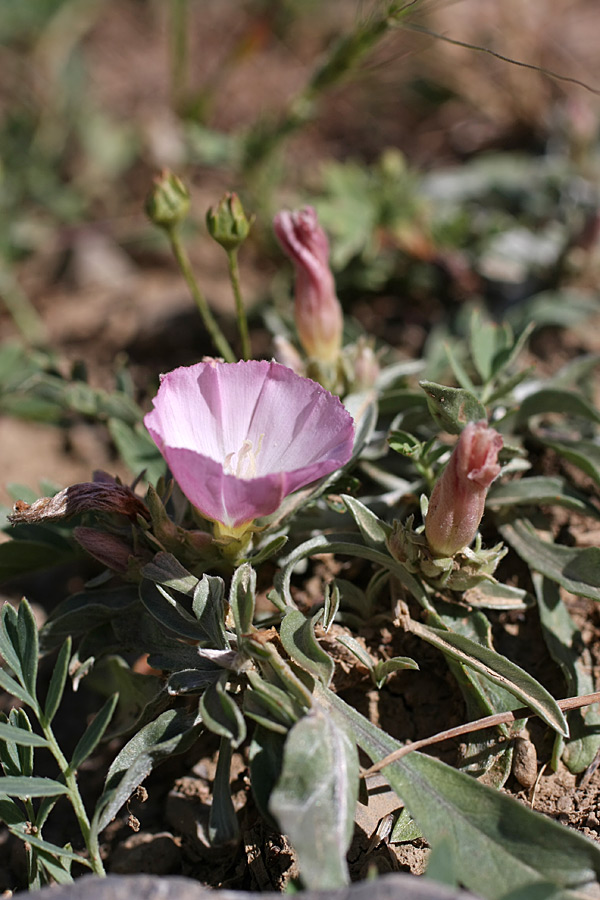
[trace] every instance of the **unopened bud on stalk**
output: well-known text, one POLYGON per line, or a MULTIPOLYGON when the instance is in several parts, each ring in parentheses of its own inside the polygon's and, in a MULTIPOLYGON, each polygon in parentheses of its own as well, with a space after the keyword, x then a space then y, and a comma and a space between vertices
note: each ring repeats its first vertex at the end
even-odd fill
POLYGON ((153 187, 147 198, 145 207, 148 217, 155 225, 168 230, 174 228, 187 217, 190 207, 190 195, 182 180, 167 169, 154 178, 153 187))
POLYGON ((343 313, 336 294, 334 279, 329 264, 329 246, 326 234, 319 224, 315 210, 311 206, 295 212, 283 211, 274 216, 274 230, 282 248, 294 264, 296 276, 295 291, 295 319, 298 335, 304 350, 310 358, 332 364, 338 359, 341 349, 343 325, 343 313))
POLYGON ((380 364, 372 342, 362 335, 354 346, 350 361, 352 370, 351 373, 351 387, 352 391, 360 391, 367 390, 373 387, 380 373, 380 364))
POLYGON ((499 473, 501 468, 497 460, 503 441, 501 435, 483 421, 475 423, 469 423, 463 430, 446 467, 433 489, 425 522, 425 534, 432 554, 437 557, 451 557, 469 545, 475 536, 482 518, 488 489, 499 473))
POLYGON ((212 238, 217 242, 227 251, 233 251, 247 238, 253 219, 248 220, 240 200, 236 193, 227 192, 218 203, 208 209, 206 216, 206 222, 208 231, 212 238))

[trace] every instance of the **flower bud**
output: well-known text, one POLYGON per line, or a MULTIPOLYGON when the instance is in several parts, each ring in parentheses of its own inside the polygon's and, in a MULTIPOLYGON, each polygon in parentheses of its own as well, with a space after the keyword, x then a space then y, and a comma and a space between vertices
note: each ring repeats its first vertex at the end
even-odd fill
POLYGON ((248 236, 252 222, 247 219, 240 200, 236 193, 227 192, 217 204, 209 208, 206 215, 206 222, 208 231, 212 238, 217 242, 227 251, 235 250, 248 236))
POLYGON ((282 364, 296 373, 303 376, 305 375, 305 364, 298 350, 282 335, 275 335, 273 339, 274 350, 275 359, 282 364))
POLYGON ((79 526, 74 529, 74 536, 78 543, 92 556, 106 567, 122 574, 126 574, 135 560, 133 547, 115 535, 89 527, 79 526))
POLYGON ((294 264, 296 276, 295 291, 295 321, 300 342, 309 357, 325 362, 334 362, 338 359, 342 343, 343 313, 336 295, 334 279, 329 264, 329 245, 325 232, 318 223, 315 210, 310 206, 295 212, 282 211, 274 217, 274 230, 282 248, 294 264))
POLYGON ((168 170, 164 170, 161 174, 155 177, 153 187, 147 198, 145 207, 148 217, 155 225, 168 230, 177 226, 188 214, 190 206, 190 198, 189 193, 182 180, 168 170))
POLYGON ((501 469, 497 460, 498 454, 503 445, 502 436, 483 421, 466 425, 461 434, 448 463, 433 489, 425 522, 425 532, 431 553, 437 557, 451 557, 469 545, 477 532, 483 513, 487 491, 501 469))
POLYGON ((380 364, 373 346, 373 342, 361 335, 357 342, 353 347, 350 362, 351 369, 349 381, 350 381, 350 390, 358 392, 373 388, 381 370, 380 364))

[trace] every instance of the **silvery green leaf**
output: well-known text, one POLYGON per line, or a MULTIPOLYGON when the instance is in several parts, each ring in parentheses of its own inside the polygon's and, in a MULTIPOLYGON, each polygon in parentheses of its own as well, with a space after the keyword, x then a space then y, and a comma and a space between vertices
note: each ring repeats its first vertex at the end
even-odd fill
POLYGON ((423 836, 422 830, 416 823, 405 806, 401 811, 393 827, 389 840, 390 844, 410 842, 423 836))
POLYGON ((227 691, 222 681, 217 681, 209 686, 200 699, 199 711, 205 726, 214 733, 229 740, 234 748, 238 747, 246 737, 246 724, 243 716, 237 704, 231 695, 227 691))
POLYGON ((397 671, 408 669, 413 670, 419 670, 419 666, 416 661, 408 657, 393 657, 376 663, 372 670, 372 676, 378 688, 381 688, 389 675, 397 671))
POLYGON ((343 633, 341 633, 336 636, 336 641, 348 649, 368 671, 372 673, 375 665, 375 663, 368 652, 358 640, 351 635, 343 633))
POLYGON ((338 612, 341 598, 340 590, 337 582, 325 584, 324 593, 323 618, 322 623, 323 630, 327 633, 330 629, 338 612))
POLYGON ((278 535, 272 539, 243 561, 248 563, 255 567, 276 555, 284 547, 288 540, 288 535, 278 535))
POLYGON ((197 668, 181 670, 172 673, 167 680, 166 687, 168 694, 175 696, 202 692, 211 684, 218 680, 222 673, 222 668, 207 661, 204 665, 200 664, 197 668))
POLYGON ((100 710, 85 731, 75 748, 70 764, 71 769, 76 771, 86 759, 90 756, 101 740, 112 717, 118 701, 119 695, 115 693, 105 702, 100 710))
POLYGON ((272 729, 263 727, 259 724, 255 727, 248 751, 251 783, 252 790, 256 804, 261 815, 272 828, 277 829, 277 825, 269 811, 269 801, 273 790, 279 778, 283 763, 283 757, 287 728, 279 733, 272 729))
POLYGON ((579 468, 593 479, 600 486, 600 445, 594 441, 586 440, 571 440, 564 438, 557 440, 547 438, 542 435, 535 435, 543 444, 551 448, 558 454, 579 468))
POLYGON ((595 518, 600 518, 600 513, 584 494, 572 487, 566 479, 559 476, 533 476, 510 481, 497 482, 492 485, 487 496, 486 505, 494 509, 502 509, 516 505, 558 505, 595 518))
POLYGON ((567 737, 569 733, 564 715, 551 695, 538 681, 518 666, 496 652, 464 635, 427 626, 417 622, 411 622, 410 631, 428 642, 456 661, 473 669, 513 695, 533 710, 558 733, 567 737))
POLYGON ((256 573, 249 563, 244 563, 235 570, 231 582, 229 601, 238 639, 251 631, 256 600, 256 573))
POLYGON ((23 828, 12 827, 11 832, 37 849, 45 850, 48 853, 53 855, 60 860, 67 860, 81 864, 91 869, 91 864, 89 860, 67 847, 61 847, 50 842, 42 838, 28 832, 23 828))
POLYGON ((36 696, 36 689, 39 649, 38 630, 34 615, 27 600, 23 598, 19 604, 17 616, 17 628, 19 655, 21 664, 22 680, 24 686, 32 696, 36 696))
POLYGON ((344 406, 354 419, 355 429, 355 435, 353 451, 350 462, 356 459, 370 440, 376 425, 378 412, 377 395, 373 390, 347 395, 344 399, 344 406))
POLYGON ((531 523, 527 520, 518 519, 499 528, 504 538, 530 567, 556 582, 572 593, 600 601, 600 548, 592 547, 581 549, 557 545, 540 539, 531 523))
POLYGON ((250 671, 247 676, 252 689, 244 692, 244 712, 252 718, 259 720, 268 728, 272 722, 282 725, 285 733, 303 714, 303 710, 293 697, 278 686, 267 681, 256 672, 250 671))
MULTIPOLYGON (((595 684, 591 672, 591 661, 586 665, 580 655, 580 633, 561 598, 557 584, 544 578, 538 573, 533 573, 533 579, 544 640, 552 657, 562 670, 569 696, 581 696, 595 691, 595 684)), ((568 716, 572 736, 565 746, 562 756, 569 769, 576 774, 585 770, 592 762, 600 746, 600 713, 597 704, 582 710, 573 710, 568 716)))
POLYGON ((143 605, 152 616, 165 627, 174 633, 182 637, 193 640, 205 641, 208 637, 206 631, 200 624, 167 589, 144 578, 139 587, 139 595, 143 605))
MULTIPOLYGON (((27 814, 23 808, 10 798, 4 794, 0 794, 0 821, 9 826, 24 823, 27 818, 27 814)), ((3 783, 0 778, 0 785, 3 783)))
POLYGON ((289 837, 298 855, 303 883, 311 890, 331 890, 348 884, 349 880, 346 855, 354 829, 354 814, 358 793, 358 758, 355 745, 339 727, 322 710, 318 709, 300 720, 291 730, 286 741, 281 774, 270 799, 270 809, 282 829, 289 837))
POLYGON ((107 774, 103 792, 97 803, 92 822, 92 833, 98 835, 109 823, 129 798, 133 792, 160 762, 188 749, 197 738, 202 728, 202 724, 197 717, 188 713, 183 709, 171 709, 162 713, 158 718, 141 728, 121 750, 111 765, 107 774))
POLYGON ((82 591, 70 596, 56 607, 41 630, 40 635, 43 650, 51 649, 61 643, 68 637, 84 633, 96 627, 119 618, 127 611, 137 607, 135 611, 139 621, 140 608, 136 586, 128 585, 115 588, 101 588, 96 590, 82 591))
POLYGON ((65 785, 51 779, 43 777, 21 776, 5 776, 0 779, 0 787, 1 793, 10 796, 14 796, 22 798, 27 797, 35 797, 58 796, 70 792, 65 785))
POLYGON ((147 563, 141 570, 143 576, 153 582, 187 595, 192 596, 199 580, 189 573, 185 568, 171 553, 161 551, 154 556, 151 562, 147 563))
POLYGON ((209 637, 212 645, 216 648, 226 650, 229 646, 225 631, 224 623, 225 615, 225 602, 224 597, 225 587, 223 579, 217 576, 210 576, 205 574, 197 584, 193 592, 192 611, 209 637))
POLYGON ((44 719, 47 724, 51 723, 59 707, 63 694, 66 681, 71 653, 72 640, 69 636, 64 642, 58 654, 52 673, 45 702, 44 711, 44 719))
POLYGON ((25 729, 0 722, 0 740, 13 742, 18 745, 32 747, 46 747, 48 744, 47 740, 42 736, 25 729))
POLYGON ((516 420, 519 425, 526 423, 531 417, 551 413, 561 413, 584 418, 595 423, 600 423, 600 414, 596 409, 580 392, 556 388, 542 388, 523 399, 517 412, 516 420))
POLYGON ((215 778, 213 784, 213 793, 210 811, 208 832, 211 845, 218 846, 238 843, 240 836, 240 830, 231 795, 230 773, 231 767, 232 745, 228 739, 221 738, 215 778))
MULTIPOLYGON (((384 776, 402 800, 432 847, 450 839, 452 857, 461 874, 461 881, 466 888, 489 900, 500 900, 512 890, 528 885, 551 883, 561 889, 560 900, 577 900, 596 890, 600 877, 600 848, 581 835, 533 811, 504 793, 495 790, 431 757, 414 752, 382 769, 384 776)), ((373 762, 378 762, 402 746, 333 693, 317 687, 319 701, 352 736, 373 762)))
POLYGON ((330 683, 335 667, 334 661, 321 647, 316 640, 314 633, 314 621, 298 610, 292 609, 286 613, 281 623, 280 636, 284 648, 292 660, 326 685, 330 683))
POLYGON ((365 542, 371 546, 380 547, 385 546, 386 539, 392 532, 391 526, 386 523, 375 515, 371 510, 358 500, 347 495, 342 494, 342 500, 352 515, 358 527, 365 542))

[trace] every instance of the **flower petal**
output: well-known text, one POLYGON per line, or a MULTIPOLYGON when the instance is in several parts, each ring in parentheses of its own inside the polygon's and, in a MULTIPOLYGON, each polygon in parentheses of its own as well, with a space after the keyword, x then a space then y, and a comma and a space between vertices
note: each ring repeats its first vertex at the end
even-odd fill
POLYGON ((252 360, 232 364, 208 362, 174 370, 163 378, 152 410, 145 418, 145 424, 186 496, 208 518, 233 527, 274 512, 287 494, 334 471, 346 463, 351 456, 354 430, 352 419, 339 400, 316 383, 300 376, 278 363, 252 360), (230 471, 244 446, 257 477, 248 478, 230 471))

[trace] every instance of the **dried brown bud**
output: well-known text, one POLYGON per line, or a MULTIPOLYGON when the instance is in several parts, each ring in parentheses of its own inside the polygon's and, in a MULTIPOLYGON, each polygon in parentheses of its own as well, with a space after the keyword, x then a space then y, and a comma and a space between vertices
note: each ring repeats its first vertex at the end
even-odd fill
POLYGON ((123 514, 135 522, 139 514, 149 521, 150 517, 148 509, 129 487, 114 482, 86 483, 74 484, 51 497, 42 498, 31 504, 19 500, 15 504, 9 519, 12 525, 31 524, 68 518, 81 513, 91 511, 123 514))

